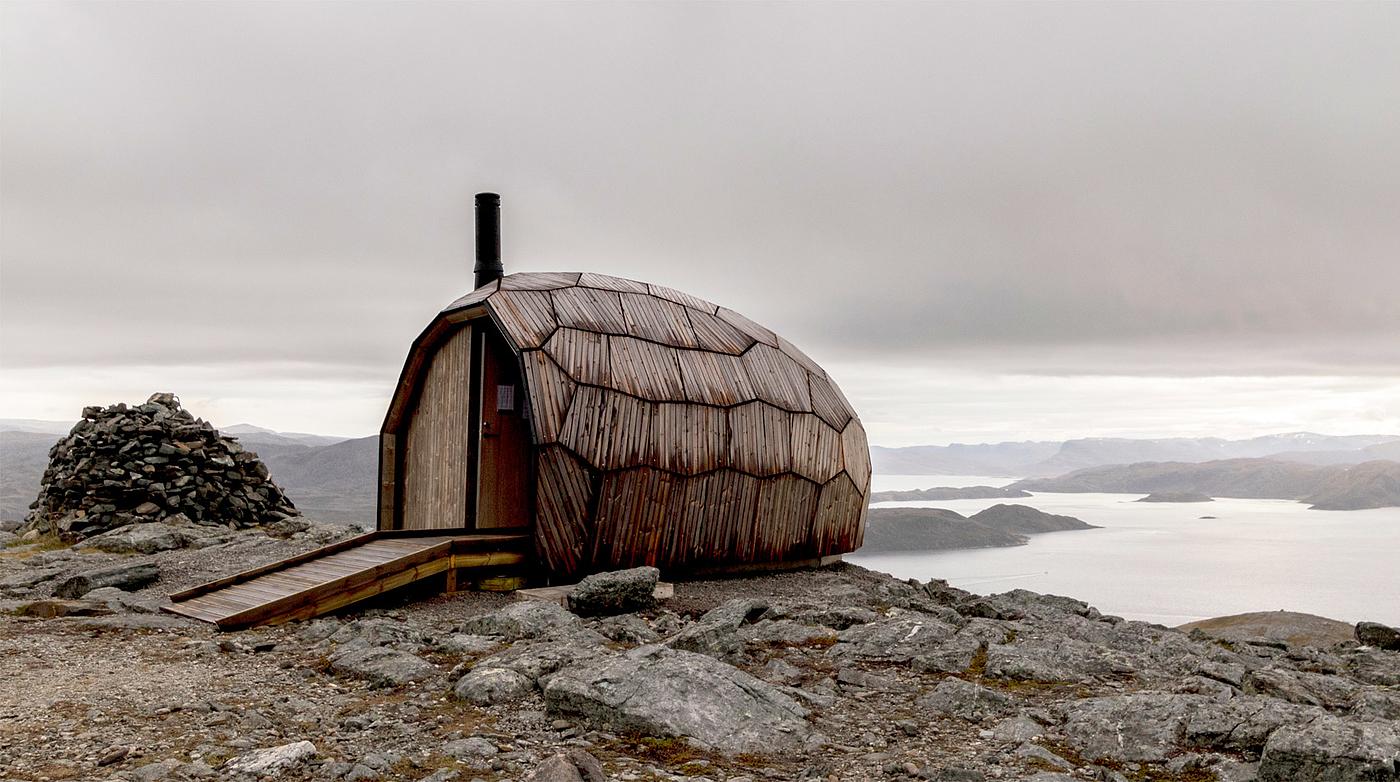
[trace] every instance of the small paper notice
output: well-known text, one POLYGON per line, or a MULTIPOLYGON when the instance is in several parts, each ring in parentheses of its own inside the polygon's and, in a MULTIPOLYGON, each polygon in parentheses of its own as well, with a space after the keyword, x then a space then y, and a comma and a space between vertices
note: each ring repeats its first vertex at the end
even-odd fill
POLYGON ((497 385, 497 412, 506 412, 513 411, 515 407, 514 403, 515 389, 514 385, 497 385))

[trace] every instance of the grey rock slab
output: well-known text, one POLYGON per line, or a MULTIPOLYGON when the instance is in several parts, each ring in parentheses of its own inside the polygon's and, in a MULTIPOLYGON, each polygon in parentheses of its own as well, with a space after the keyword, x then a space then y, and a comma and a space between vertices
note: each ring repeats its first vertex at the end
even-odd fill
POLYGON ((314 757, 317 749, 310 741, 301 741, 279 746, 254 750, 229 760, 221 769, 226 773, 262 776, 276 776, 285 771, 297 768, 314 757))
POLYGON ((567 634, 584 629, 580 618, 559 605, 545 601, 523 599, 496 611, 469 618, 462 624, 461 632, 469 634, 498 636, 508 641, 530 638, 541 638, 553 635, 567 634))
POLYGON ((1257 696, 1240 696, 1225 702, 1212 702, 1200 705, 1188 714, 1183 727, 1182 740, 1186 746, 1247 753, 1257 756, 1272 733, 1284 725, 1304 724, 1325 714, 1320 708, 1289 703, 1272 698, 1257 696))
POLYGON ((1271 735, 1260 759, 1259 782, 1338 782, 1395 780, 1400 777, 1400 723, 1389 721, 1358 722, 1325 715, 1306 724, 1282 726, 1271 735))
POLYGON ((660 640, 660 635, 642 618, 633 614, 622 614, 622 615, 606 617, 598 621, 595 627, 600 634, 607 638, 624 644, 637 645, 656 642, 660 640))
POLYGON ((498 747, 489 740, 479 737, 472 737, 449 742, 442 747, 442 752, 455 758, 474 757, 485 758, 493 756, 499 753, 498 747))
POLYGON ((1089 677, 1131 673, 1137 670, 1137 664, 1127 654, 1058 633, 1051 632, 1036 635, 1020 634, 1013 643, 989 646, 985 675, 992 678, 1022 681, 1055 682, 1079 682, 1089 677))
POLYGON ((19 589, 31 587, 53 579, 69 571, 69 566, 32 567, 23 569, 0 578, 0 590, 19 589))
POLYGON ((148 554, 191 546, 198 538, 207 536, 208 532, 159 522, 150 522, 127 525, 108 531, 85 540, 83 546, 111 553, 125 553, 132 552, 148 554))
POLYGON ((403 651, 381 647, 367 647, 336 654, 331 657, 331 669, 337 672, 357 677, 385 686, 398 686, 427 678, 437 673, 436 667, 421 658, 403 651))
POLYGON ((127 591, 134 591, 154 582, 159 578, 159 566, 153 562, 124 564, 82 572, 66 579, 55 588, 55 596, 63 598, 76 598, 84 596, 87 592, 103 587, 113 587, 127 591))
POLYGON ((1357 695, 1349 712, 1352 716, 1369 719, 1400 720, 1400 692, 1392 689, 1383 690, 1377 689, 1365 689, 1357 695))
POLYGON ((566 598, 567 609, 581 616, 608 616, 634 612, 653 607, 656 603, 654 593, 661 573, 656 567, 643 567, 593 574, 586 577, 570 591, 566 598))
POLYGON ((489 668, 511 670, 525 677, 531 687, 543 685, 549 676, 564 667, 612 653, 604 647, 577 644, 571 641, 546 641, 542 642, 518 642, 508 649, 479 661, 472 668, 489 668))
POLYGON ((171 604, 167 596, 127 592, 113 587, 103 587, 89 592, 84 596, 85 600, 102 602, 115 611, 131 613, 155 614, 160 612, 161 606, 171 604))
POLYGON ((687 626, 664 643, 669 647, 681 651, 694 652, 722 660, 736 660, 742 653, 743 644, 738 634, 740 627, 757 620, 769 609, 768 601, 761 599, 733 599, 702 615, 699 621, 687 626))
POLYGON ((1045 748, 1028 741, 1024 741, 1011 753, 1016 757, 1024 759, 1038 759, 1054 767, 1069 770, 1073 769, 1074 765, 1065 759, 1051 752, 1045 748))
POLYGON ((918 697, 914 702, 917 707, 936 714, 956 716, 973 721, 979 721, 989 717, 1005 715, 1014 711, 1014 702, 1010 697, 972 682, 952 677, 944 679, 930 691, 918 697))
POLYGON ((611 724, 615 730, 636 730, 654 735, 692 737, 725 752, 787 752, 800 750, 811 731, 806 721, 809 711, 778 689, 739 670, 704 655, 649 644, 619 655, 592 660, 560 670, 543 689, 547 710, 559 714, 578 714, 611 724))
POLYGON ((873 622, 855 626, 841 632, 837 637, 837 643, 827 653, 834 658, 848 658, 897 662, 907 662, 919 656, 930 654, 955 635, 957 628, 930 615, 917 612, 904 612, 873 622))
POLYGON ((1044 728, 1034 720, 1024 715, 1018 715, 1002 721, 992 728, 992 738, 997 741, 1004 742, 1026 742, 1044 733, 1044 728))
POLYGON ((738 632, 739 639, 749 643, 803 646, 821 642, 829 642, 837 636, 837 632, 830 627, 819 625, 807 625, 791 620, 760 620, 752 624, 741 627, 738 632))
POLYGON ((1072 702, 1066 708, 1066 719, 1062 729, 1068 743, 1088 759, 1124 762, 1165 762, 1182 742, 1188 715, 1212 703, 1207 697, 1196 695, 1181 695, 1147 691, 1128 695, 1088 698, 1072 702))
POLYGON ((1400 653, 1375 650, 1366 650, 1353 653, 1346 663, 1346 673, 1353 678, 1364 683, 1383 686, 1400 686, 1400 653))
POLYGON ((478 706, 484 706, 518 700, 530 694, 535 688, 535 682, 515 670, 477 666, 460 678, 454 688, 455 697, 478 706))
POLYGON ((1353 681, 1340 677, 1286 669, 1267 668, 1249 672, 1243 682, 1244 693, 1269 696, 1293 703, 1319 706, 1329 709, 1347 709, 1362 688, 1353 681))

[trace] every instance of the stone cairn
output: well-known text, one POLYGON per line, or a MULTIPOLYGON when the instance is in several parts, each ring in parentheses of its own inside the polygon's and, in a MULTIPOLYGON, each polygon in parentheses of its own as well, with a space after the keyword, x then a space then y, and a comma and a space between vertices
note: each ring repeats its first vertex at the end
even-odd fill
POLYGON ((86 407, 71 433, 53 446, 38 497, 25 521, 26 527, 74 541, 134 523, 161 521, 220 525, 236 529, 277 522, 299 515, 293 504, 271 480, 267 468, 254 452, 245 451, 234 437, 222 435, 208 423, 182 409, 174 393, 156 393, 140 406, 129 407, 125 404, 86 407))

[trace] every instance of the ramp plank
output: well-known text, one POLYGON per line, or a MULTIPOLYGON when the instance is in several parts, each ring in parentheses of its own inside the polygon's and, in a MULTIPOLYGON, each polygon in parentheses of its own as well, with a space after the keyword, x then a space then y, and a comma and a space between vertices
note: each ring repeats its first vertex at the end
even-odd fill
POLYGON ((372 533, 176 593, 162 610, 219 625, 219 629, 234 629, 314 617, 453 568, 494 567, 524 563, 533 539, 527 534, 405 535, 401 533, 372 533))

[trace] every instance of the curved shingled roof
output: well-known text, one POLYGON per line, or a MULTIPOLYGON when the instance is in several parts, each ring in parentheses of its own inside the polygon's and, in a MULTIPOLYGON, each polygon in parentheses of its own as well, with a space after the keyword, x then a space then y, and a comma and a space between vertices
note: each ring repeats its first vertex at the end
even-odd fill
POLYGON ((600 274, 550 272, 510 274, 453 302, 441 314, 455 320, 483 306, 521 356, 529 392, 534 438, 539 450, 536 517, 544 560, 556 571, 648 564, 700 564, 732 553, 739 562, 760 562, 847 552, 860 547, 871 471, 865 433, 852 407, 822 368, 784 338, 734 311, 669 288, 600 274))

